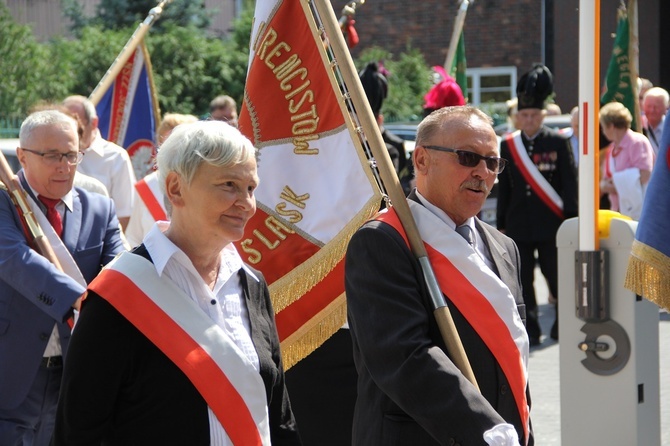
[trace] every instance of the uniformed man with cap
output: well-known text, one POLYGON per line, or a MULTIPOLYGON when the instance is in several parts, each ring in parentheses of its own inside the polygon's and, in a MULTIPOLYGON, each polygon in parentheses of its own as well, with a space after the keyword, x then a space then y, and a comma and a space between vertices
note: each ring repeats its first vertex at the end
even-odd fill
MULTIPOLYGON (((527 330, 532 346, 541 343, 541 331, 537 316, 537 304, 533 284, 535 267, 538 260, 542 272, 547 280, 549 291, 553 296, 558 296, 557 284, 558 276, 556 233, 563 220, 577 215, 577 173, 569 139, 543 124, 546 113, 545 102, 553 91, 553 77, 548 68, 538 63, 521 77, 517 85, 519 130, 504 137, 501 143, 501 156, 509 161, 510 166, 499 177, 497 208, 497 227, 515 241, 520 251, 523 292, 526 305, 527 330), (538 254, 537 261, 535 255, 536 250, 538 254)), ((556 318, 550 334, 553 339, 558 339, 558 324, 556 318)))

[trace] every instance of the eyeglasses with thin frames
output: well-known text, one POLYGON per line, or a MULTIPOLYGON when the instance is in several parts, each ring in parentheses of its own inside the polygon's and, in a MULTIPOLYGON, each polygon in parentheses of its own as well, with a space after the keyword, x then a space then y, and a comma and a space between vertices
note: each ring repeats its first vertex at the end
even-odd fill
POLYGON ((472 151, 460 150, 438 146, 428 145, 422 147, 429 149, 456 154, 457 156, 459 164, 463 166, 472 168, 477 166, 481 160, 484 160, 486 165, 487 169, 493 173, 498 174, 502 172, 507 164, 507 160, 503 158, 491 156, 483 156, 472 151))
POLYGON ((74 166, 79 164, 83 158, 84 153, 79 151, 75 152, 62 153, 56 152, 40 152, 35 150, 24 148, 20 149, 39 156, 41 156, 44 162, 49 165, 55 165, 61 163, 64 158, 65 158, 68 164, 74 166))

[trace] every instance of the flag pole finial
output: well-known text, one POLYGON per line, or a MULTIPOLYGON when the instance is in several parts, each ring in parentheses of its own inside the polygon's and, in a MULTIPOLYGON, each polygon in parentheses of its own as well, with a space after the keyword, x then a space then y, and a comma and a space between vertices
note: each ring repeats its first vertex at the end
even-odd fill
POLYGON ((88 98, 96 105, 104 95, 114 81, 114 80, 153 24, 161 15, 166 5, 172 2, 172 0, 161 0, 155 7, 151 9, 143 22, 139 24, 135 31, 105 74, 88 98))

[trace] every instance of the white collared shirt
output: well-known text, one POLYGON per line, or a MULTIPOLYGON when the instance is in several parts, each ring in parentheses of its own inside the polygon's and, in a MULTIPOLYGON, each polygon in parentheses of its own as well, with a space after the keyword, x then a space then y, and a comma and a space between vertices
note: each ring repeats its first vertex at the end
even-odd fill
POLYGON ((96 128, 91 146, 84 151, 85 155, 76 170, 95 178, 102 182, 106 187, 110 197, 114 200, 116 213, 119 218, 129 217, 131 214, 134 196, 135 175, 130 158, 126 150, 115 144, 105 140, 100 136, 100 132, 96 128))
MULTIPOLYGON (((54 323, 53 329, 42 357, 62 356, 62 349, 57 324, 54 323)), ((66 209, 71 212, 73 208, 73 194, 71 189, 61 200, 55 207, 63 222, 63 229, 65 224, 65 218, 64 218, 66 209)), ((44 205, 39 200, 39 195, 29 182, 25 175, 24 177, 34 197, 38 198, 37 202, 41 209, 44 205)))
MULTIPOLYGON (((61 200, 55 207, 61 217, 64 225, 65 222, 65 213, 66 209, 72 212, 73 208, 74 199, 72 190, 70 190, 65 196, 61 197, 61 200)), ((40 196, 37 192, 29 182, 27 178, 28 177, 24 177, 33 195, 37 198, 40 196)), ((45 205, 38 199, 38 203, 41 208, 45 205)))
MULTIPOLYGON (((213 289, 209 288, 185 253, 164 235, 170 223, 161 221, 156 223, 143 240, 159 276, 164 275, 196 302, 201 310, 209 316, 215 324, 219 326, 241 350, 258 372, 260 368, 259 359, 251 338, 250 318, 238 272, 242 268, 258 282, 257 277, 245 266, 234 245, 230 244, 221 251, 221 262, 213 289)), ((231 441, 211 409, 208 409, 210 432, 210 444, 216 446, 232 445, 231 441)))
MULTIPOLYGON (((484 439, 488 445, 496 445, 519 444, 518 435, 513 425, 506 423, 500 423, 484 433, 484 439)), ((474 217, 470 217, 465 222, 471 229, 475 237, 474 249, 487 266, 494 272, 496 271, 491 255, 479 232, 476 229, 474 223, 474 217)), ((431 203, 416 190, 416 194, 423 205, 427 209, 455 231, 456 229, 456 224, 444 211, 431 203)), ((527 355, 523 362, 527 363, 527 355)))
MULTIPOLYGON (((474 235, 474 245, 473 247, 483 261, 492 271, 496 271, 490 252, 480 233, 476 229, 474 222, 474 217, 471 217, 466 220, 464 224, 468 225, 474 235)), ((439 218, 448 226, 455 231, 457 226, 453 220, 441 209, 431 203, 417 191, 416 192, 417 196, 423 205, 435 215, 439 218)))

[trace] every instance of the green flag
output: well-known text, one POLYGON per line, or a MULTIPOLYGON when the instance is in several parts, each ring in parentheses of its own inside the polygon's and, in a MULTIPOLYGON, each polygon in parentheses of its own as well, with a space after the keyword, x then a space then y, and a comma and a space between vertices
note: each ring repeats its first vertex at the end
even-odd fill
POLYGON ((452 65, 450 75, 455 78, 462 91, 464 97, 468 102, 468 90, 466 70, 466 62, 464 40, 464 35, 462 31, 461 32, 454 59, 452 65))
POLYGON ((638 129, 636 120, 637 84, 637 79, 632 75, 631 68, 632 57, 631 55, 628 14, 626 10, 623 6, 618 9, 618 25, 611 59, 607 70, 606 79, 606 91, 601 98, 601 104, 615 101, 623 104, 631 113, 633 120, 631 127, 634 131, 638 129))

